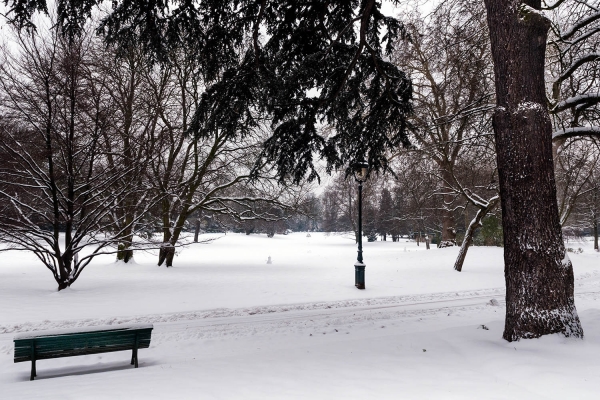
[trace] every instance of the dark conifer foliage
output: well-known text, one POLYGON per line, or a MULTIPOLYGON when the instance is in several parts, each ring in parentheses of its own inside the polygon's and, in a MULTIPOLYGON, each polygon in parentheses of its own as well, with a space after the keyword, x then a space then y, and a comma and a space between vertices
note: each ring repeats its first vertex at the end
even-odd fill
MULTIPOLYGON (((366 159, 375 171, 388 169, 386 150, 409 143, 405 131, 412 93, 410 81, 405 74, 387 60, 394 41, 404 34, 403 26, 395 19, 382 15, 380 0, 307 1, 241 0, 136 0, 130 1, 114 0, 112 12, 102 20, 98 30, 108 42, 126 48, 134 45, 143 49, 153 61, 168 62, 170 52, 179 47, 193 50, 205 82, 209 85, 194 118, 190 134, 208 137, 217 130, 226 132, 233 138, 244 135, 256 127, 258 118, 267 118, 272 123, 273 135, 265 144, 261 162, 273 163, 281 180, 290 178, 296 182, 319 179, 314 158, 326 160, 328 170, 347 168, 357 159, 366 159)), ((59 0, 58 26, 68 35, 76 35, 98 0, 59 0)), ((46 11, 44 1, 3 0, 11 7, 10 17, 20 26, 29 26, 33 10, 46 11)))

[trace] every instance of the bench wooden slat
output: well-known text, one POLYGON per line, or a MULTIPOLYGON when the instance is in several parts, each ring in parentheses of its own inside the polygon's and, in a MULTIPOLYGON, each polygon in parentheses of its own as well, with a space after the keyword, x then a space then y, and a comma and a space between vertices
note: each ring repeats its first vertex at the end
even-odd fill
MULTIPOLYGON (((40 356, 36 355, 36 360, 59 358, 74 356, 85 355, 97 354, 118 351, 124 351, 133 350, 131 346, 126 347, 112 347, 80 349, 66 351, 62 352, 58 351, 51 353, 47 353, 39 355, 40 356)), ((30 356, 28 359, 24 359, 20 361, 31 361, 30 356)))
MULTIPOLYGON (((39 348, 36 344, 35 350, 37 359, 43 358, 46 354, 50 355, 59 352, 65 353, 66 352, 76 352, 85 349, 90 349, 90 351, 105 349, 116 349, 113 351, 119 351, 120 349, 127 350, 133 349, 134 345, 130 342, 118 342, 116 343, 108 343, 100 345, 86 346, 66 346, 62 348, 58 346, 50 348, 39 348)), ((31 359, 31 347, 25 347, 15 350, 15 362, 28 361, 31 359), (18 357, 20 361, 16 361, 18 357)), ((150 343, 149 341, 142 341, 138 344, 138 348, 148 348, 150 343)))
MULTIPOLYGON (((75 348, 92 344, 97 346, 115 343, 133 343, 135 339, 135 333, 127 336, 120 336, 112 337, 103 335, 98 337, 90 338, 84 337, 73 339, 63 340, 65 341, 57 340, 48 341, 44 339, 35 340, 35 346, 38 351, 50 350, 54 348, 66 348, 70 347, 75 348)), ((15 344, 16 348, 31 348, 31 342, 26 344, 15 344)), ((151 340, 146 334, 145 337, 138 337, 138 342, 148 342, 151 340)))

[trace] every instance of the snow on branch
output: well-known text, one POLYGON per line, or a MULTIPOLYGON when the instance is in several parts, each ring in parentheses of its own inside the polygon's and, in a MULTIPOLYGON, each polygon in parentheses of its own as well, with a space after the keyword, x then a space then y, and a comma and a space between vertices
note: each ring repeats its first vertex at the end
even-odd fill
MULTIPOLYGON (((550 5, 545 6, 547 7, 543 7, 540 9, 545 10, 551 10, 555 9, 561 5, 565 0, 557 0, 554 4, 550 5)), ((545 0, 544 3, 546 3, 545 0)))
POLYGON ((593 136, 600 137, 600 127, 576 127, 572 128, 568 128, 563 130, 559 130, 552 133, 552 140, 554 141, 573 137, 588 136, 593 136))
POLYGON ((586 55, 575 60, 558 78, 554 84, 559 84, 569 77, 581 66, 586 63, 596 61, 600 59, 600 53, 591 53, 586 55))
POLYGON ((600 12, 597 12, 581 20, 575 24, 560 37, 561 40, 566 40, 575 35, 579 31, 600 18, 600 12))
POLYGON ((583 94, 568 98, 558 103, 551 111, 555 113, 558 112, 563 111, 569 108, 581 105, 589 106, 594 104, 600 102, 600 93, 593 93, 589 94, 583 94))

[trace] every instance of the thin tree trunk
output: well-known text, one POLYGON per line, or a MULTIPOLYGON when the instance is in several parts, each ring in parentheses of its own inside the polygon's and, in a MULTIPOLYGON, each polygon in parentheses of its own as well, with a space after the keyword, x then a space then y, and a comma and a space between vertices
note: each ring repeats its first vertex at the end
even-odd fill
POLYGON ((598 224, 599 218, 597 205, 598 203, 598 195, 599 191, 597 186, 593 192, 593 198, 592 196, 593 201, 592 218, 593 229, 594 239, 594 249, 599 252, 598 230, 598 224))
MULTIPOLYGON (((454 213, 450 210, 445 207, 442 211, 442 241, 454 244, 456 243, 456 231, 455 226, 454 213)), ((445 182, 452 182, 453 179, 451 169, 450 171, 451 166, 444 166, 442 169, 442 176, 445 182)), ((453 201, 453 197, 449 194, 445 194, 443 197, 445 204, 449 204, 453 201)))
POLYGON ((597 252, 599 250, 598 231, 598 221, 596 220, 594 220, 593 230, 594 236, 594 248, 597 252))
POLYGON ((575 308, 573 268, 565 250, 559 221, 553 165, 550 118, 548 113, 544 77, 545 49, 550 21, 536 10, 540 8, 540 0, 485 0, 494 65, 497 107, 493 117, 503 219, 506 292, 506 317, 503 338, 508 341, 539 337, 546 334, 561 333, 566 336, 583 337, 583 331, 575 308))
POLYGON ((461 272, 469 247, 470 248, 475 230, 476 229, 482 226, 481 221, 483 217, 482 214, 482 210, 479 210, 476 215, 476 216, 470 223, 467 229, 456 260, 454 265, 454 269, 459 272, 461 272))
POLYGON ((196 243, 198 242, 200 227, 201 219, 199 216, 196 220, 194 236, 194 242, 196 243))
POLYGON ((117 253, 116 258, 126 263, 133 259, 133 251, 132 247, 133 239, 133 218, 127 215, 125 223, 128 225, 123 234, 117 253))

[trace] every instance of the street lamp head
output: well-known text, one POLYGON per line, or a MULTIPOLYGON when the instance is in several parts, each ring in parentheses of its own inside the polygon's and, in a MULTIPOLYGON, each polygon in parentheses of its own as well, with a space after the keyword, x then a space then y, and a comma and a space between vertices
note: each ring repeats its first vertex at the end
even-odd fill
POLYGON ((364 182, 366 179, 368 171, 368 163, 365 160, 361 161, 355 162, 353 166, 355 179, 359 182, 364 182))

